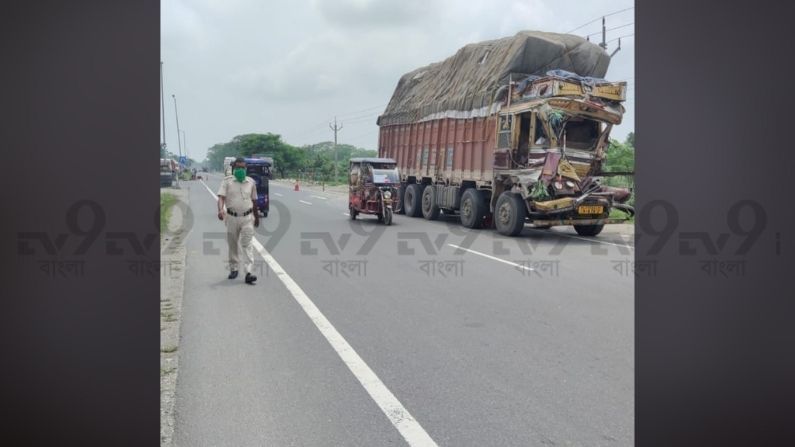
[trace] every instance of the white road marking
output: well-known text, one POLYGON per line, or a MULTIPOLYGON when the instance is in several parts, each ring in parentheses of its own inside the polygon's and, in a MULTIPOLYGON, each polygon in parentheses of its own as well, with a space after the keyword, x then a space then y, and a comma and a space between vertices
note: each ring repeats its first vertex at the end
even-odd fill
MULTIPOLYGON (((594 243, 598 243, 616 246, 618 247, 622 247, 634 250, 634 246, 626 244, 618 244, 597 239, 592 238, 588 238, 557 232, 552 233, 559 236, 569 237, 570 238, 582 240, 594 243)), ((531 230, 540 231, 545 231, 546 234, 550 234, 548 230, 539 230, 531 228, 531 230)))
POLYGON ((215 193, 213 193, 213 192, 203 180, 200 180, 200 181, 203 185, 213 197, 217 200, 217 197, 215 193))
POLYGON ((274 195, 281 197, 283 197, 283 194, 275 192, 274 191, 274 195))
POLYGON ((302 200, 300 200, 298 201, 307 205, 312 205, 312 203, 302 200))
POLYGON ((446 244, 449 246, 469 252, 478 255, 503 263, 526 270, 530 271, 534 271, 534 269, 526 266, 509 261, 470 249, 464 248, 454 244, 446 244))
POLYGON ((311 197, 317 198, 323 200, 328 200, 328 198, 326 197, 319 196, 315 195, 311 195, 311 197))
MULTIPOLYGON (((266 250, 257 239, 253 237, 252 242, 253 246, 284 285, 335 351, 393 425, 400 433, 411 447, 439 447, 435 442, 394 395, 363 360, 323 314, 301 288, 266 250)), ((208 191, 217 201, 217 196, 205 185, 208 191)))
POLYGON ((344 215, 349 217, 351 215, 348 213, 341 213, 344 215))

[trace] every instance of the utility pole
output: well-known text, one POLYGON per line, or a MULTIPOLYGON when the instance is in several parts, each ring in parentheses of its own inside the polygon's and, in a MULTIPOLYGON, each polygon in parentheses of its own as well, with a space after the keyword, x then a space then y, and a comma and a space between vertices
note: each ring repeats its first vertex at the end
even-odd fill
MULTIPOLYGON (((176 121, 178 136, 178 142, 179 154, 180 160, 182 157, 182 147, 180 131, 179 127, 178 114, 177 104, 175 94, 172 94, 172 98, 174 99, 175 109, 175 113, 176 121)), ((177 177, 177 186, 179 186, 179 174, 177 177)))
POLYGON ((164 96, 163 91, 164 84, 163 81, 163 61, 161 61, 160 66, 161 95, 161 103, 162 125, 162 131, 163 135, 162 140, 161 147, 165 152, 166 146, 165 122, 164 96))
MULTIPOLYGON (((607 51, 606 33, 606 28, 605 17, 603 17, 602 20, 602 42, 598 44, 601 47, 606 51, 607 51)), ((621 41, 619 37, 618 39, 618 44, 617 48, 608 56, 611 58, 621 49, 621 41)))
POLYGON ((189 158, 186 140, 186 134, 184 129, 181 130, 182 135, 182 139, 183 147, 185 151, 185 154, 186 162, 189 158))
POLYGON ((329 126, 334 133, 334 161, 335 159, 334 168, 334 181, 336 181, 338 177, 338 170, 337 147, 337 134, 339 130, 342 130, 342 123, 338 127, 336 117, 335 115, 333 127, 330 122, 329 126))
POLYGON ((602 20, 602 42, 598 45, 601 47, 606 51, 607 47, 606 40, 606 34, 605 17, 603 17, 602 20))
POLYGON ((178 113, 176 97, 173 93, 172 95, 173 100, 174 98, 176 123, 178 135, 178 146, 180 159, 182 156, 182 146, 181 137, 178 118, 178 113))

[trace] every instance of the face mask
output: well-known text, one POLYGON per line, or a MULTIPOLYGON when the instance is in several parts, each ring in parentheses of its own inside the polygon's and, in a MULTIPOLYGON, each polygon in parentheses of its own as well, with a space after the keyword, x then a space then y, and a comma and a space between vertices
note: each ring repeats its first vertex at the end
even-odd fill
POLYGON ((233 172, 234 175, 237 180, 237 181, 242 182, 244 181, 246 174, 246 173, 245 169, 241 168, 235 168, 233 172))

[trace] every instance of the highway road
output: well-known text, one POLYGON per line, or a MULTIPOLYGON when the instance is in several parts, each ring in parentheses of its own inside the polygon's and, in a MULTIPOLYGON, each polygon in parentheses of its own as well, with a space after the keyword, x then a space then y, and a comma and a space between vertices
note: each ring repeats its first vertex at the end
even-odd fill
POLYGON ((634 444, 634 277, 626 264, 634 259, 631 237, 607 230, 594 239, 578 237, 572 228, 545 230, 526 228, 519 238, 504 237, 491 230, 469 230, 459 225, 455 216, 433 221, 397 215, 388 227, 367 216, 350 221, 345 196, 291 188, 271 182, 271 213, 257 231, 257 285, 227 279, 224 225, 216 217, 215 197, 221 177, 215 173, 204 181, 182 182, 189 190, 193 221, 186 241, 187 265, 182 315, 176 406, 175 445, 186 446, 628 446, 634 444))

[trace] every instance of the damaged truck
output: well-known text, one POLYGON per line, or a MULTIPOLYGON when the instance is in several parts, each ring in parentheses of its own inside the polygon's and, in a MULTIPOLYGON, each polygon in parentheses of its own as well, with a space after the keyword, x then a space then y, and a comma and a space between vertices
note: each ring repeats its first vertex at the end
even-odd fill
POLYGON ((607 174, 602 169, 612 127, 621 123, 626 90, 626 82, 610 82, 603 79, 611 57, 600 47, 577 36, 542 32, 524 31, 511 37, 468 45, 446 60, 417 69, 402 76, 384 113, 379 116, 379 157, 396 159, 401 175, 398 196, 398 213, 434 220, 442 213, 459 216, 461 224, 469 228, 490 227, 505 235, 517 236, 528 223, 537 229, 571 224, 579 235, 596 236, 608 224, 626 222, 635 212, 627 203, 631 191, 602 185, 602 180, 607 174), (619 210, 618 217, 610 217, 612 210, 619 210))

